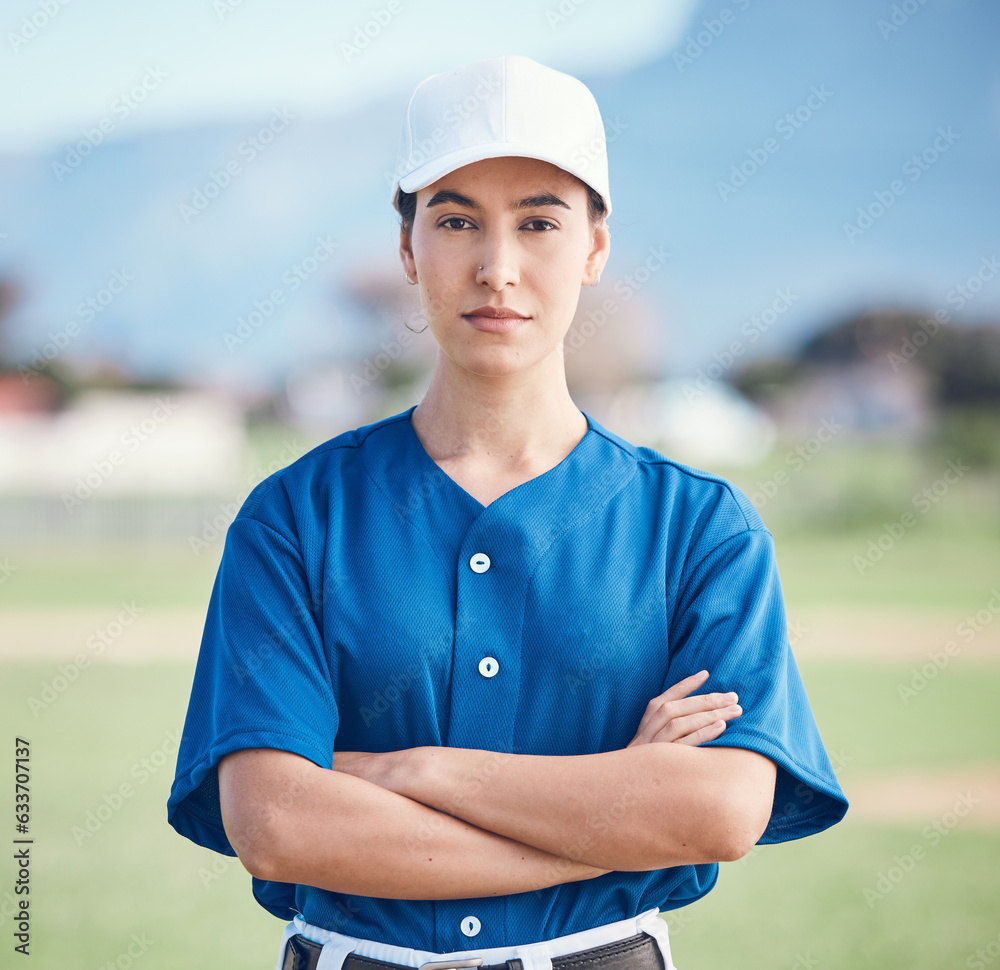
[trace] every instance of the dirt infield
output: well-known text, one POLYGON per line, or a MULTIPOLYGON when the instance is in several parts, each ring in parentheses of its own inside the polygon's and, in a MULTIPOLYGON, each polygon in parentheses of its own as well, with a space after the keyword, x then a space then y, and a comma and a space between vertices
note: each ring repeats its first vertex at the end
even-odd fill
POLYGON ((81 654, 104 663, 143 663, 169 661, 194 662, 197 656, 205 616, 204 611, 145 609, 133 603, 122 602, 116 609, 84 609, 12 610, 0 611, 0 662, 23 661, 63 661, 72 659, 81 654))
POLYGON ((903 611, 898 609, 842 610, 832 609, 789 612, 789 633, 795 654, 800 657, 865 658, 909 661, 926 658, 927 654, 944 650, 951 644, 950 653, 969 659, 1000 661, 1000 616, 988 610, 958 613, 903 611))
POLYGON ((948 771, 895 773, 877 778, 844 783, 845 792, 851 804, 849 817, 859 821, 873 821, 897 824, 927 825, 940 818, 951 822, 951 814, 960 819, 963 825, 995 827, 1000 824, 1000 768, 948 771))

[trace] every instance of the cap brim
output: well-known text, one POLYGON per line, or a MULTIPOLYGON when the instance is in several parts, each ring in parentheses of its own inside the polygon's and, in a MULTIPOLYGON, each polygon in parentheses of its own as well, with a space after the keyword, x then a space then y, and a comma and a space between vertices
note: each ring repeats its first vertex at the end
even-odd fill
POLYGON ((398 180, 398 189, 408 193, 413 193, 429 185, 448 174, 466 165, 486 159, 502 157, 529 157, 550 163, 576 177, 600 194, 606 207, 606 214, 610 214, 611 206, 607 193, 593 184, 579 172, 567 169, 552 157, 518 144, 504 142, 463 148, 431 160, 398 180))

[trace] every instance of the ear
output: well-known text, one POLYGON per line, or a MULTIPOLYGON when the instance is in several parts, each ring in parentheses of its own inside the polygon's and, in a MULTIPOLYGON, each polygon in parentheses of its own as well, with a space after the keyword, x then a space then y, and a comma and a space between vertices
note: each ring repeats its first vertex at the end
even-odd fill
POLYGON ((586 260, 581 285, 596 285, 610 255, 610 232, 605 221, 604 220, 592 231, 592 248, 586 260))
POLYGON ((399 252, 404 272, 410 279, 417 280, 416 267, 412 247, 411 238, 401 226, 400 231, 400 243, 399 252))

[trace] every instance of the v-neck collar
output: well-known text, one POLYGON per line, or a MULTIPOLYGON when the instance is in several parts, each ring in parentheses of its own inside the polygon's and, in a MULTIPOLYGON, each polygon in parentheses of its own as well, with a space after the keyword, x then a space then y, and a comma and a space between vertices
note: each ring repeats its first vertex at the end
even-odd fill
POLYGON ((439 464, 430 456, 413 427, 412 416, 418 405, 414 405, 405 412, 406 422, 409 426, 409 431, 426 461, 433 465, 441 474, 445 475, 453 487, 463 493, 481 511, 491 508, 496 502, 500 501, 510 494, 528 486, 533 482, 557 471, 561 465, 571 460, 578 449, 586 449, 587 438, 593 433, 593 426, 590 417, 581 411, 587 422, 587 429, 582 437, 567 454, 555 465, 536 476, 521 483, 499 496, 486 506, 473 496, 441 468, 439 464))
POLYGON ((541 554, 559 534, 607 503, 638 472, 634 447, 606 430, 584 412, 589 428, 569 453, 557 465, 507 491, 485 506, 445 473, 429 455, 414 430, 411 417, 416 405, 371 427, 361 449, 367 472, 399 513, 423 533, 445 562, 454 563, 470 533, 502 533, 532 559, 541 554))

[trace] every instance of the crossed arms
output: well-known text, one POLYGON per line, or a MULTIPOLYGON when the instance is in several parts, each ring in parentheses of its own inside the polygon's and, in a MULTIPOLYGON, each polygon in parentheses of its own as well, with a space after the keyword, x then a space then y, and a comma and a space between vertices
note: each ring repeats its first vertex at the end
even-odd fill
POLYGON ((727 721, 742 714, 734 694, 692 694, 709 676, 704 670, 650 700, 634 739, 624 749, 587 755, 557 756, 516 755, 464 748, 420 747, 384 753, 334 752, 332 769, 325 769, 298 755, 274 749, 246 749, 228 754, 219 765, 220 807, 228 838, 248 871, 257 878, 315 886, 336 892, 397 899, 455 899, 522 892, 592 878, 613 870, 638 871, 740 858, 760 839, 771 813, 776 769, 770 760, 748 749, 698 746, 723 734, 727 721))

